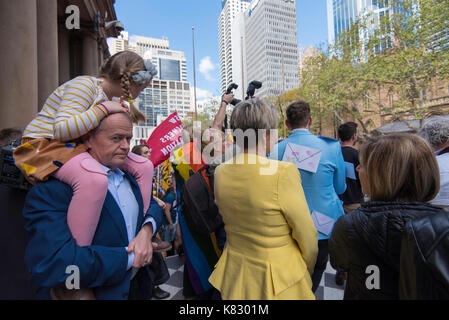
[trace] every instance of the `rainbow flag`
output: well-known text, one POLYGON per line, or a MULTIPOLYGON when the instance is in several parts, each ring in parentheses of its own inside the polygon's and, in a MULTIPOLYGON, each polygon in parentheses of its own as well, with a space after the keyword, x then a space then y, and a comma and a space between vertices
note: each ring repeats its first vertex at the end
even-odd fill
POLYGON ((169 160, 167 159, 162 163, 161 176, 161 185, 164 191, 167 191, 168 188, 173 185, 172 177, 172 173, 173 169, 169 160))
MULTIPOLYGON (((180 208, 178 212, 185 255, 185 267, 184 272, 188 273, 188 278, 196 294, 201 294, 213 288, 208 280, 221 254, 217 244, 217 240, 214 233, 207 235, 198 234, 192 231, 184 217, 180 208)), ((205 163, 195 164, 190 161, 196 156, 198 151, 194 143, 190 143, 173 152, 175 159, 173 163, 174 167, 177 186, 177 191, 179 191, 191 174, 203 167, 205 163)))

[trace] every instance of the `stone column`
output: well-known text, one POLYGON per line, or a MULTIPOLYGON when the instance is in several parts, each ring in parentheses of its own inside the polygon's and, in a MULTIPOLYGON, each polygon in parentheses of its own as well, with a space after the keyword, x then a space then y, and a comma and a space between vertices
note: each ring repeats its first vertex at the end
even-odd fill
POLYGON ((58 56, 59 64, 58 62, 59 84, 65 83, 70 80, 70 65, 69 32, 58 32, 58 56))
POLYGON ((58 32, 57 9, 57 0, 37 0, 37 17, 38 61, 38 108, 41 109, 45 101, 52 91, 58 87, 58 80, 59 76, 58 67, 58 32))
POLYGON ((83 40, 83 74, 86 75, 96 76, 99 71, 99 53, 97 40, 93 38, 92 34, 86 34, 83 40))
POLYGON ((36 1, 22 0, 0 0, 0 53, 1 75, 0 95, 1 99, 0 110, 0 129, 10 127, 24 127, 34 118, 38 111, 38 81, 37 58, 37 31, 36 33, 37 8, 36 1))

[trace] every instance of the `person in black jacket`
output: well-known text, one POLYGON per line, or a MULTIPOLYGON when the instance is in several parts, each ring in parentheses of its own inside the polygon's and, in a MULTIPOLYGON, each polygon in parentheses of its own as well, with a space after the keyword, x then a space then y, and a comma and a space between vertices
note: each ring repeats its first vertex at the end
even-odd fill
MULTIPOLYGON (((359 151, 353 147, 357 139, 357 124, 353 122, 346 122, 339 126, 338 131, 338 136, 340 140, 343 157, 345 162, 346 178, 346 183, 347 187, 345 192, 338 196, 343 203, 343 208, 346 214, 347 214, 360 207, 360 205, 364 200, 364 195, 361 188, 361 184, 356 169, 359 164, 359 151)), ((344 286, 344 282, 347 278, 347 272, 344 270, 337 270, 335 277, 335 283, 340 286, 344 286)))
POLYGON ((348 271, 348 277, 344 297, 346 299, 398 299, 398 285, 400 274, 401 235, 405 225, 410 220, 435 215, 443 210, 428 204, 438 193, 440 184, 438 164, 432 151, 424 139, 412 134, 391 134, 391 135, 376 137, 363 144, 360 151, 360 164, 358 170, 363 192, 370 196, 370 201, 362 204, 360 208, 347 215, 343 216, 336 222, 329 244, 330 261, 333 268, 348 271))
POLYGON ((338 127, 338 134, 341 144, 343 157, 345 162, 346 176, 346 183, 347 187, 345 192, 338 197, 343 201, 343 208, 346 214, 347 214, 360 207, 360 205, 364 200, 364 195, 361 188, 361 184, 356 169, 359 164, 359 151, 353 147, 357 140, 357 124, 353 122, 347 122, 338 127))
POLYGON ((399 291, 399 298, 410 300, 434 300, 439 299, 449 300, 449 212, 441 212, 441 213, 408 222, 404 231, 401 245, 399 291))

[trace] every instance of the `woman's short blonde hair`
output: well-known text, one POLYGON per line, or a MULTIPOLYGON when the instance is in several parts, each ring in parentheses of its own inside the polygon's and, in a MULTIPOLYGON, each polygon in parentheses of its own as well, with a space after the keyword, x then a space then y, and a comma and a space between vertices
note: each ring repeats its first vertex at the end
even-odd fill
MULTIPOLYGON (((236 105, 232 113, 230 121, 230 126, 235 136, 235 131, 241 129, 244 133, 248 130, 254 130, 257 139, 258 130, 266 130, 277 129, 279 125, 279 116, 277 111, 274 106, 267 102, 267 101, 256 98, 242 101, 236 105)), ((252 147, 251 143, 248 144, 247 138, 244 143, 244 148, 252 147)))
POLYGON ((388 135, 376 137, 369 140, 362 145, 360 151, 360 164, 365 170, 367 182, 370 192, 371 201, 404 202, 429 202, 438 194, 440 186, 440 176, 438 164, 434 154, 427 142, 415 134, 401 133, 388 135))

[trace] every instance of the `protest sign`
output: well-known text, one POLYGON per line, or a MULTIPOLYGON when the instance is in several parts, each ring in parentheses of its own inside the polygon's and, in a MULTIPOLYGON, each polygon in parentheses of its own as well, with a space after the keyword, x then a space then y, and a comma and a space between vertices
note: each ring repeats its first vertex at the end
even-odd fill
POLYGON ((292 143, 288 143, 285 150, 284 156, 282 160, 285 161, 294 163, 298 168, 304 170, 314 173, 316 173, 321 157, 323 151, 305 146, 297 145, 292 143))
POLYGON ((171 153, 178 145, 182 144, 182 136, 183 126, 181 120, 176 112, 172 114, 155 129, 148 140, 144 143, 150 148, 150 159, 155 167, 156 167, 163 162, 169 158, 171 153))

